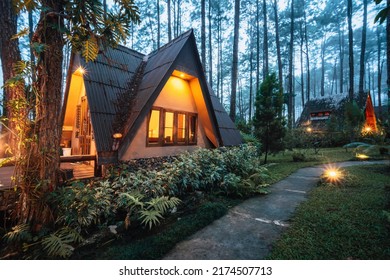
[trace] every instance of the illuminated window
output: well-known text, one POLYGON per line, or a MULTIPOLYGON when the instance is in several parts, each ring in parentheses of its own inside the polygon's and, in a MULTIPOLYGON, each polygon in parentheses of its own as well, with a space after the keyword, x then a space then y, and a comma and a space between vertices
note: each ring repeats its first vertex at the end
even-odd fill
POLYGON ((148 127, 148 134, 147 145, 151 146, 172 145, 195 145, 197 142, 197 115, 193 113, 177 112, 167 110, 160 108, 153 108, 149 116, 148 127))
POLYGON ((197 136, 197 132, 196 134, 197 128, 197 116, 193 114, 190 114, 189 117, 189 144, 196 144, 197 136))
POLYGON ((148 143, 151 144, 157 144, 159 143, 160 133, 160 110, 156 110, 154 108, 151 112, 149 120, 148 131, 148 143))
POLYGON ((164 144, 173 144, 174 142, 174 138, 173 140, 174 134, 174 113, 172 112, 165 112, 164 127, 164 144))
POLYGON ((177 116, 177 142, 181 144, 185 144, 186 143, 187 127, 186 118, 186 114, 182 113, 178 113, 177 116))

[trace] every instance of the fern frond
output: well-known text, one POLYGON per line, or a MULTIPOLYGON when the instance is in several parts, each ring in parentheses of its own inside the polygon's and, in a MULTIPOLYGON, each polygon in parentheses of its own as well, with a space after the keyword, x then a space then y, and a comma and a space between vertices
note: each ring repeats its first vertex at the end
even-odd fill
POLYGON ((125 193, 121 193, 119 196, 119 206, 126 207, 130 207, 130 209, 132 209, 138 206, 141 208, 145 207, 144 206, 144 202, 143 204, 142 199, 145 197, 141 194, 137 193, 133 194, 125 193))
POLYGON ((152 199, 145 204, 149 205, 147 207, 147 209, 154 209, 162 213, 164 213, 173 208, 177 206, 181 203, 181 200, 175 197, 161 196, 163 197, 157 197, 152 199))
POLYGON ((151 229, 153 225, 154 226, 160 223, 160 220, 163 219, 163 218, 160 211, 156 210, 142 210, 141 212, 140 210, 140 215, 139 219, 140 219, 142 224, 149 226, 149 229, 151 229))

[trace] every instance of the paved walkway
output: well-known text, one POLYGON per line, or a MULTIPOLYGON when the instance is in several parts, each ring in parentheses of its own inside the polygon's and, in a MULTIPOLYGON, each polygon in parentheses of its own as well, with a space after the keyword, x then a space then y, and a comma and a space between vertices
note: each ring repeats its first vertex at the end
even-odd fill
MULTIPOLYGON (((271 193, 267 195, 258 197, 252 198, 233 208, 224 216, 191 236, 186 240, 176 245, 174 249, 166 255, 164 259, 179 259, 208 260, 239 259, 243 260, 258 259, 264 259, 269 253, 273 243, 277 240, 282 232, 288 226, 293 213, 298 205, 307 198, 307 193, 315 186, 324 170, 325 164, 321 166, 302 168, 283 180, 270 186, 271 193)), ((333 166, 344 167, 360 165, 388 163, 389 161, 361 161, 357 162, 345 162, 333 164, 333 166)))

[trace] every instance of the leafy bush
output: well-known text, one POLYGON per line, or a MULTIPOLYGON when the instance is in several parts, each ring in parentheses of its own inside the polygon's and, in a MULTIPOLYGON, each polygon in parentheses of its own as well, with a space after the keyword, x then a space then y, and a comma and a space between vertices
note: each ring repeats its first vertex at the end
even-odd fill
POLYGON ((306 157, 304 153, 300 152, 294 152, 292 155, 293 161, 296 162, 304 162, 306 159, 306 157))
POLYGON ((178 197, 197 191, 234 196, 244 196, 267 193, 266 188, 269 177, 268 171, 260 165, 259 158, 256 147, 251 145, 244 145, 237 147, 214 149, 199 149, 192 153, 185 153, 160 165, 157 169, 136 168, 129 164, 121 164, 109 167, 104 179, 88 181, 75 181, 66 186, 60 187, 53 191, 47 198, 48 202, 52 207, 56 220, 56 227, 68 229, 69 234, 59 231, 52 234, 47 234, 39 239, 47 256, 65 258, 71 254, 73 247, 79 240, 76 235, 72 235, 71 230, 81 235, 89 232, 97 227, 112 225, 122 220, 127 230, 131 224, 142 225, 150 229, 160 223, 163 218, 182 202, 178 197))

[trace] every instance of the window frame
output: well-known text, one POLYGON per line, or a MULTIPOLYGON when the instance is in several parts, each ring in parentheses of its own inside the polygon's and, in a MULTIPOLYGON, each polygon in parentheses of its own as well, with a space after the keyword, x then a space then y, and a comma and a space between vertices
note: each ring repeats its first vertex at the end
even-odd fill
POLYGON ((160 107, 152 107, 148 115, 146 130, 146 147, 152 147, 175 146, 190 146, 197 145, 198 127, 198 115, 197 113, 173 110, 160 107), (159 111, 159 137, 157 142, 149 142, 149 128, 152 112, 153 111, 159 111), (173 113, 173 141, 166 144, 164 140, 165 132, 165 121, 167 112, 173 113), (185 115, 185 141, 178 142, 178 117, 179 113, 185 115), (195 126, 194 137, 195 141, 190 141, 190 118, 195 117, 195 126))

